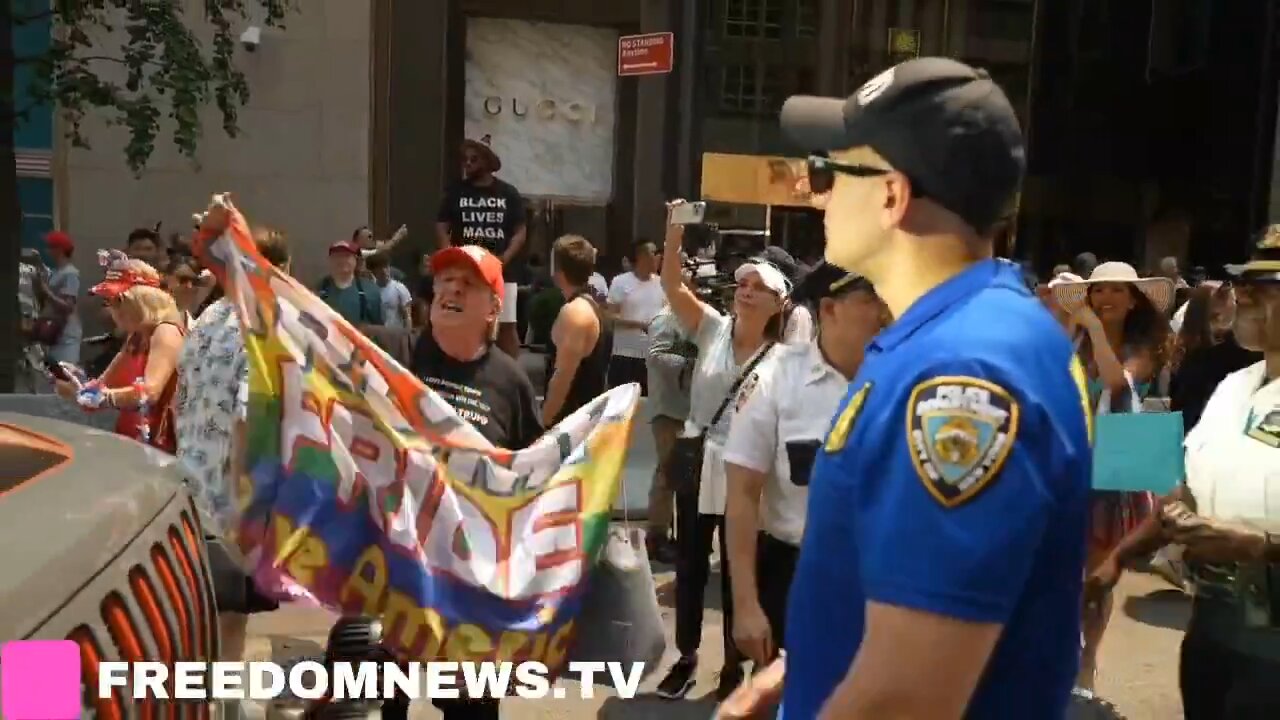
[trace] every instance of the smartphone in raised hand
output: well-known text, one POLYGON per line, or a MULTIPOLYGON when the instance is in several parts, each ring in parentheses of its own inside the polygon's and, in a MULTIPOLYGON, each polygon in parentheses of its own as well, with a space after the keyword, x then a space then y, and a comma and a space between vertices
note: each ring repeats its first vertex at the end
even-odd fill
POLYGON ((673 225, 693 225, 702 223, 705 217, 706 209, 706 202, 698 202, 682 203, 674 206, 671 211, 670 222, 673 225))

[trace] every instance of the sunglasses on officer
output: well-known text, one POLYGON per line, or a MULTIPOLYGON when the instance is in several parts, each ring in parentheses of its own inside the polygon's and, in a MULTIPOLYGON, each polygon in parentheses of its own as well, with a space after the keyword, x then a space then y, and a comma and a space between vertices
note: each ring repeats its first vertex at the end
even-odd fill
MULTIPOLYGON (((830 192, 834 185, 834 178, 837 173, 862 178, 880 177, 895 171, 888 168, 859 164, 844 163, 833 160, 825 153, 810 154, 807 160, 807 169, 809 185, 811 192, 818 194, 830 192)), ((913 179, 912 184, 913 188, 912 197, 924 197, 923 193, 916 188, 916 184, 913 179)))

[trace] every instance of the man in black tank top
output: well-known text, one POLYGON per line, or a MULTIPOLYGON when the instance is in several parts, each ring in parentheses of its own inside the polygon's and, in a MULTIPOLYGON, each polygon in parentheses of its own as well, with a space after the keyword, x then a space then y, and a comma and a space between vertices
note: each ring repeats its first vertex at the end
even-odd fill
POLYGON ((566 234, 552 245, 553 281, 566 299, 552 327, 549 363, 551 370, 542 411, 543 423, 549 427, 603 393, 606 388, 608 364, 611 352, 611 333, 597 301, 593 298, 588 283, 595 266, 596 250, 584 237, 566 234))

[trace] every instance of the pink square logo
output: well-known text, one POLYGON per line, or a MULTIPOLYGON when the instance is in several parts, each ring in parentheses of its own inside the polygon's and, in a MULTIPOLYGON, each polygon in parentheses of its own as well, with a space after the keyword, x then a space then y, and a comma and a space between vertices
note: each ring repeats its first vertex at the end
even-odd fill
POLYGON ((0 649, 0 716, 8 720, 78 720, 81 715, 82 698, 81 681, 81 661, 79 647, 71 640, 31 640, 5 643, 0 649))

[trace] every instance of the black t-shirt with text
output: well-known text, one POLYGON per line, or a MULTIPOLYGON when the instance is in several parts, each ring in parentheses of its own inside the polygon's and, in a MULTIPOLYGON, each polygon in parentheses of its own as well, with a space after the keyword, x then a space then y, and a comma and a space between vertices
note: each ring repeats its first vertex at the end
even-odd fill
POLYGON ((477 360, 461 361, 445 354, 428 331, 423 333, 414 349, 411 365, 412 372, 454 408, 460 416, 469 422, 487 439, 496 446, 512 450, 524 449, 539 438, 543 431, 534 389, 527 375, 514 359, 491 345, 477 360))
MULTIPOLYGON (((459 245, 479 245, 501 258, 516 233, 526 222, 524 201, 515 187, 494 177, 490 185, 482 186, 462 181, 447 192, 441 204, 437 220, 450 225, 452 243, 459 245)), ((509 282, 516 282, 518 258, 504 267, 504 278, 509 282)))

